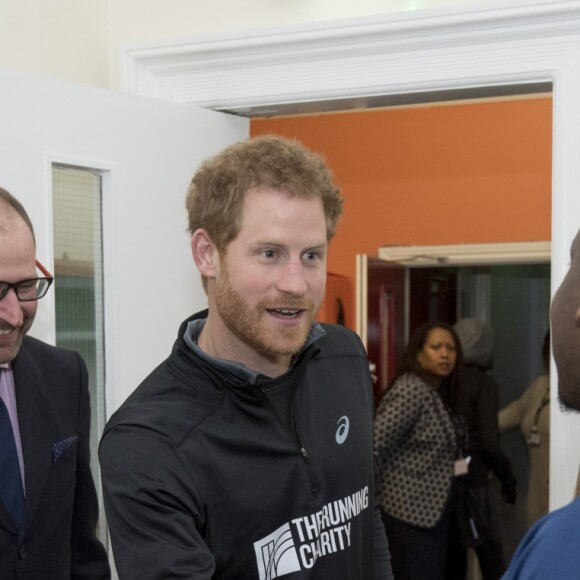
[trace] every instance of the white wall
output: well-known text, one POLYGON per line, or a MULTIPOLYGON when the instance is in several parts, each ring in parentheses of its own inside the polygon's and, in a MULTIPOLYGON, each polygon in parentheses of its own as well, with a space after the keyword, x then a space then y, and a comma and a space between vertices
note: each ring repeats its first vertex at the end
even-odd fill
POLYGON ((89 0, 0 0, 0 68, 9 68, 42 75, 101 86, 107 86, 109 77, 108 2, 89 0))
POLYGON ((171 39, 262 28, 286 26, 294 24, 422 9, 498 3, 492 0, 360 0, 216 0, 209 1, 170 0, 0 0, 0 68, 8 68, 115 89, 119 87, 119 54, 122 47, 171 39))

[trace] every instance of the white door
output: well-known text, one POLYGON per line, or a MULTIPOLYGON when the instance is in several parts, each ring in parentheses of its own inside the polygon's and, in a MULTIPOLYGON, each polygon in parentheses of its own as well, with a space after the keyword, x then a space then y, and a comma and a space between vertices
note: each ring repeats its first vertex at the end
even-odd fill
MULTIPOLYGON (((52 165, 57 162, 103 170, 103 212, 105 337, 107 388, 107 415, 111 413, 152 369, 169 353, 181 320, 205 305, 205 297, 189 251, 184 200, 189 181, 202 159, 249 134, 249 120, 239 117, 167 102, 0 70, 0 185, 18 197, 29 213, 36 230, 38 257, 50 270, 54 264, 52 220, 51 177, 52 165)), ((54 344, 55 336, 54 295, 53 291, 42 301, 31 334, 54 344)))
MULTIPOLYGON (((52 200, 52 174, 58 164, 95 170, 101 179, 103 257, 102 261, 104 337, 104 386, 91 375, 92 421, 91 445, 93 472, 100 492, 97 447, 106 416, 110 415, 152 369, 168 355, 176 336, 178 325, 188 315, 206 306, 205 296, 189 250, 184 200, 188 184, 200 161, 232 142, 249 136, 249 121, 242 118, 177 104, 0 70, 0 185, 17 197, 27 209, 35 228, 38 259, 53 272, 55 263, 52 200)), ((31 334, 52 344, 56 341, 54 288, 40 303, 31 334)), ((106 541, 102 499, 99 536, 106 541)))

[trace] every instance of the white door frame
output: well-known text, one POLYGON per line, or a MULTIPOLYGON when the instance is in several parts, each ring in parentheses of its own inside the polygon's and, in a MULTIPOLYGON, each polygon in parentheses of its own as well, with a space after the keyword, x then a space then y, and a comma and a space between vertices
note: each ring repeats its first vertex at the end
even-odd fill
MULTIPOLYGON (((380 259, 409 267, 468 266, 518 264, 535 263, 551 263, 551 243, 544 241, 535 242, 516 242, 477 244, 466 244, 407 246, 384 246, 379 248, 377 254, 380 259)), ((367 326, 368 312, 367 300, 368 294, 368 282, 366 277, 368 256, 362 254, 356 256, 356 279, 355 283, 356 293, 356 330, 366 347, 368 330, 367 326)), ((405 303, 405 320, 408 321, 408 305, 409 301, 407 296, 405 303)))

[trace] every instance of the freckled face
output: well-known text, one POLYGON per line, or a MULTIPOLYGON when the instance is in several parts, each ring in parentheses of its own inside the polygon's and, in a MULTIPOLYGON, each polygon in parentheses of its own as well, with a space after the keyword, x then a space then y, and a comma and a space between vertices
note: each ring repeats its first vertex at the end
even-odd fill
POLYGON ((291 357, 302 348, 321 305, 325 290, 327 245, 326 224, 322 203, 319 198, 307 199, 290 197, 277 191, 250 191, 245 198, 239 235, 230 243, 220 261, 220 271, 215 284, 215 298, 217 311, 229 334, 227 340, 243 353, 248 347, 260 357, 271 359, 291 357))
POLYGON ((429 333, 421 351, 417 354, 417 359, 421 367, 427 372, 436 377, 443 378, 449 376, 453 371, 455 367, 457 355, 457 348, 452 334, 443 328, 433 328, 429 333))
POLYGON ((580 232, 578 232, 571 246, 571 263, 568 271, 553 299, 551 307, 551 335, 553 352, 558 374, 558 389, 560 397, 564 403, 573 408, 580 410, 580 232))

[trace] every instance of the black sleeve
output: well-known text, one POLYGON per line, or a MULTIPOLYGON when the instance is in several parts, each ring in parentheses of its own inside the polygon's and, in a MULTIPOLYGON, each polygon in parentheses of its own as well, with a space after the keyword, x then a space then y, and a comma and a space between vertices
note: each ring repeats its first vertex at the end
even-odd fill
POLYGON ((477 409, 481 450, 482 457, 491 470, 495 473, 499 480, 504 484, 513 481, 513 476, 510 461, 501 450, 499 442, 498 412, 499 406, 499 391, 497 383, 491 377, 487 377, 486 384, 480 389, 477 404, 477 409))
POLYGON ((150 430, 131 425, 118 425, 105 432, 100 444, 99 452, 105 505, 115 562, 119 577, 125 580, 142 580, 146 578, 158 578, 211 580, 215 569, 215 560, 200 531, 205 524, 205 508, 193 480, 186 472, 171 441, 150 430))

